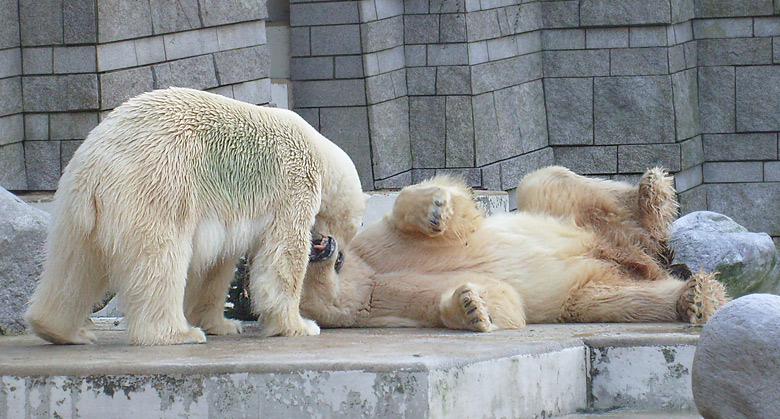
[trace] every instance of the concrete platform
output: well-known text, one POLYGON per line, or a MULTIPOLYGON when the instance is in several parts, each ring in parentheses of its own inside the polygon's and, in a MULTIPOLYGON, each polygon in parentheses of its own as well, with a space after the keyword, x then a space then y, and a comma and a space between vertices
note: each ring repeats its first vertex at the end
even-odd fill
POLYGON ((410 417, 414 418, 485 417, 529 418, 558 416, 593 411, 607 416, 612 409, 652 410, 666 416, 695 417, 689 380, 692 358, 700 328, 683 324, 635 324, 533 325, 523 330, 484 334, 430 329, 356 329, 324 330, 321 336, 289 338, 260 338, 253 324, 248 324, 246 334, 232 337, 210 337, 207 344, 160 347, 129 347, 120 320, 102 319, 97 322, 98 344, 87 346, 53 346, 29 335, 0 338, 0 418, 46 417, 280 417, 289 418, 330 417, 410 417))

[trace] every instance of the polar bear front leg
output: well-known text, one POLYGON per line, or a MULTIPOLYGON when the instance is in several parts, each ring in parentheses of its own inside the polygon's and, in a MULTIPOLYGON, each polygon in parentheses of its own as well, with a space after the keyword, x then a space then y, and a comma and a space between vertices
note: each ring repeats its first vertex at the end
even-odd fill
POLYGON ((310 225, 299 220, 295 221, 278 222, 267 232, 252 258, 250 274, 250 288, 253 311, 260 316, 259 320, 263 336, 289 336, 318 335, 320 330, 316 322, 301 317, 299 307, 304 277, 309 258, 310 238, 310 225))
POLYGON ((416 185, 402 189, 394 205, 392 212, 392 217, 395 227, 403 231, 421 233, 431 237, 441 235, 447 230, 450 217, 453 213, 450 192, 445 188, 435 185, 416 185))

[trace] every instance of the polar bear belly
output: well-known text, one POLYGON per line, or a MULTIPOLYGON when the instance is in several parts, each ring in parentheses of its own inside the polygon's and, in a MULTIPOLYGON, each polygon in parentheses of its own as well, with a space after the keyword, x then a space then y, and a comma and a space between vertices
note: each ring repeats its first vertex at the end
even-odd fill
POLYGON ((193 250, 190 269, 200 271, 213 265, 218 259, 238 257, 251 250, 267 231, 270 223, 270 215, 254 219, 242 218, 228 225, 223 222, 211 217, 203 218, 197 225, 193 238, 193 250))

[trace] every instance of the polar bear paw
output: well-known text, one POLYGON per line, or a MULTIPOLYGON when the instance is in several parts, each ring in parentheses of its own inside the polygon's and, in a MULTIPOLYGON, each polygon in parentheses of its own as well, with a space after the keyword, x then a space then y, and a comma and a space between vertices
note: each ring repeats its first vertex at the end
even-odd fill
POLYGON ((437 236, 442 234, 448 229, 448 222, 453 213, 449 191, 435 186, 419 190, 421 197, 422 211, 417 215, 419 218, 416 223, 420 226, 422 232, 430 236, 437 236))
POLYGON ((211 335, 217 335, 222 336, 239 334, 243 333, 243 328, 240 321, 231 319, 222 318, 207 324, 201 325, 201 327, 206 334, 211 335))
POLYGON ((688 322, 692 324, 705 324, 716 311, 730 300, 725 290, 725 287, 715 279, 717 273, 705 273, 701 271, 696 274, 686 281, 686 288, 678 301, 677 310, 679 320, 688 322))
POLYGON ((288 337, 293 336, 311 336, 320 334, 320 328, 314 321, 300 317, 298 317, 297 321, 287 322, 292 324, 286 324, 278 320, 270 319, 263 321, 263 316, 261 316, 261 335, 265 337, 278 336, 284 336, 288 337))
POLYGON ((487 306, 478 293, 473 290, 473 284, 467 283, 454 290, 453 298, 458 309, 462 322, 466 329, 483 332, 491 331, 492 320, 488 312, 487 306))

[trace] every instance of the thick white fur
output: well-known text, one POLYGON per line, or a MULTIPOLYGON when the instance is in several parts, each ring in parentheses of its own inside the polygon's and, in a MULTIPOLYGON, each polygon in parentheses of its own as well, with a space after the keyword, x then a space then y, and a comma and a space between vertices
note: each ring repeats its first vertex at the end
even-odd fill
POLYGON ((240 333, 240 323, 223 318, 224 301, 237 259, 248 251, 253 262, 252 277, 253 308, 261 316, 264 335, 310 335, 320 333, 315 322, 302 318, 298 308, 312 228, 348 244, 358 229, 365 203, 356 170, 347 155, 293 112, 251 105, 213 94, 188 89, 172 88, 139 95, 117 108, 90 133, 65 170, 55 196, 56 210, 47 245, 47 255, 41 280, 28 309, 27 320, 36 334, 54 343, 90 343, 95 337, 83 326, 93 306, 109 286, 117 291, 124 306, 131 343, 145 345, 205 342, 204 332, 212 334, 240 333))
MULTIPOLYGON (((348 247, 343 248, 345 263, 338 274, 333 271, 333 262, 311 264, 302 299, 301 311, 328 327, 410 327, 443 327, 484 331, 523 327, 526 323, 575 322, 705 321, 727 299, 720 284, 707 274, 696 274, 687 281, 672 277, 665 268, 654 261, 652 249, 643 248, 643 241, 632 241, 629 230, 613 235, 601 235, 602 224, 594 226, 580 220, 575 213, 592 211, 608 205, 622 206, 621 199, 629 204, 629 209, 620 209, 621 216, 629 217, 636 205, 632 201, 647 199, 636 187, 612 182, 594 183, 563 168, 549 168, 529 176, 530 180, 558 176, 560 184, 546 189, 551 195, 534 195, 540 200, 552 200, 563 211, 556 215, 523 211, 486 218, 478 211, 470 190, 461 182, 439 177, 402 190, 391 213, 359 233, 348 247), (590 207, 582 207, 576 193, 568 196, 567 189, 577 189, 580 184, 588 185, 608 202, 595 200, 590 207), (621 258, 610 254, 615 248, 613 236, 634 244, 621 258), (653 269, 636 268, 653 263, 653 269)), ((669 176, 659 176, 651 181, 656 192, 671 188, 669 176)), ((521 184, 518 190, 534 193, 534 186, 521 184)), ((627 221, 610 224, 615 228, 635 225, 627 221)), ((673 193, 664 199, 674 201, 673 193)), ((656 229, 666 232, 668 226, 656 229)))

